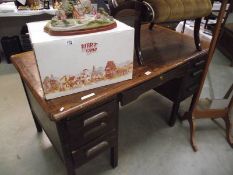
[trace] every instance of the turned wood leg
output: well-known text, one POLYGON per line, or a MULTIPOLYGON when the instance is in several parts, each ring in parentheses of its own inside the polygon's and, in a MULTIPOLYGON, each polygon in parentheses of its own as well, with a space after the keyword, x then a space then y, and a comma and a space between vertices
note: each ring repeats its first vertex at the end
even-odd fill
POLYGON ((178 102, 174 102, 173 105, 172 110, 168 124, 170 125, 168 126, 172 126, 171 127, 175 125, 173 124, 175 124, 179 109, 180 103, 178 102))
POLYGON ((139 20, 138 19, 135 23, 135 50, 136 56, 138 60, 138 64, 141 65, 143 65, 143 59, 141 49, 140 41, 141 25, 139 20))
POLYGON ((32 114, 34 121, 37 131, 37 132, 41 133, 39 132, 42 132, 42 128, 40 124, 35 116, 35 115, 32 111, 32 114))
POLYGON ((225 122, 226 128, 226 138, 231 147, 233 148, 233 142, 231 134, 232 129, 231 120, 230 122, 230 117, 228 114, 227 116, 223 118, 225 122))
POLYGON ((190 143, 192 147, 195 152, 198 150, 197 147, 195 140, 195 131, 196 127, 195 124, 195 120, 191 113, 186 115, 188 115, 187 118, 188 116, 188 120, 190 127, 190 143))
POLYGON ((139 65, 143 65, 143 59, 141 49, 140 39, 141 31, 141 19, 142 5, 141 3, 137 3, 135 6, 135 7, 137 14, 137 15, 134 22, 135 34, 135 38, 134 36, 135 42, 134 40, 135 46, 135 51, 138 62, 139 65))
POLYGON ((153 28, 155 23, 153 22, 151 22, 149 26, 149 30, 152 30, 153 28))
POLYGON ((194 33, 194 37, 195 45, 197 50, 200 51, 202 50, 201 45, 199 33, 200 29, 201 22, 201 18, 197 18, 196 20, 195 18, 194 33))
POLYGON ((184 33, 186 25, 186 20, 184 20, 182 29, 181 33, 184 33))
POLYGON ((118 164, 118 146, 115 146, 110 149, 111 162, 111 166, 114 168, 116 168, 118 164))

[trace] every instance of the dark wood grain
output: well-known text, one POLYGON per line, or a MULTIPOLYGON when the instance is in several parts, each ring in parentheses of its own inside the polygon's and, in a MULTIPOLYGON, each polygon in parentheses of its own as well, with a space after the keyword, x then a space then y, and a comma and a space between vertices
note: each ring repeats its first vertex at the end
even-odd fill
POLYGON ((51 120, 57 121, 61 119, 69 117, 79 112, 87 110, 90 106, 94 106, 103 102, 121 92, 141 84, 144 82, 171 70, 195 58, 200 54, 206 53, 208 50, 208 43, 202 43, 203 49, 202 51, 197 51, 193 42, 193 38, 161 27, 156 26, 156 30, 148 30, 148 25, 142 26, 142 46, 145 59, 145 65, 139 67, 135 61, 134 67, 133 78, 134 79, 119 83, 74 94, 63 97, 50 100, 45 100, 36 64, 35 56, 33 52, 27 52, 13 56, 12 61, 19 72, 23 80, 30 89, 32 93, 40 104, 51 120), (94 92, 96 95, 85 100, 81 100, 81 97, 94 92), (144 74, 147 70, 152 73, 148 76, 144 74), (60 110, 61 106, 65 109, 61 112, 60 110))

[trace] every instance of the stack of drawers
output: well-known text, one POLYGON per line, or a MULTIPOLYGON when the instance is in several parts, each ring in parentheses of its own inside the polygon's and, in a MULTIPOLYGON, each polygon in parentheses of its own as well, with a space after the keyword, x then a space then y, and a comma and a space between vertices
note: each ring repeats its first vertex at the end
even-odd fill
POLYGON ((189 63, 189 68, 185 77, 184 78, 183 83, 183 87, 180 88, 182 88, 180 98, 181 101, 192 95, 197 91, 200 84, 200 79, 201 81, 202 74, 204 71, 204 69, 206 61, 206 57, 200 57, 189 63))
POLYGON ((204 71, 205 63, 206 65, 207 56, 205 53, 204 55, 200 55, 196 57, 196 58, 189 62, 184 65, 185 69, 184 68, 185 72, 183 72, 182 76, 171 80, 154 89, 156 91, 167 98, 173 102, 173 105, 169 121, 169 125, 172 126, 175 124, 177 114, 178 114, 180 103, 182 101, 196 93, 199 87, 202 75, 204 71))
POLYGON ((81 114, 76 117, 72 117, 71 119, 66 121, 67 137, 67 141, 71 150, 74 166, 78 167, 101 153, 107 149, 111 147, 111 163, 113 167, 117 167, 117 157, 118 125, 118 117, 119 105, 117 100, 113 100, 91 109, 81 114))
POLYGON ((194 94, 197 90, 199 86, 202 74, 203 73, 206 61, 206 55, 202 56, 201 56, 190 62, 185 65, 186 67, 186 73, 184 74, 185 76, 175 79, 173 79, 160 86, 155 88, 156 91, 169 99, 174 102, 178 102, 182 101, 187 98, 194 94))

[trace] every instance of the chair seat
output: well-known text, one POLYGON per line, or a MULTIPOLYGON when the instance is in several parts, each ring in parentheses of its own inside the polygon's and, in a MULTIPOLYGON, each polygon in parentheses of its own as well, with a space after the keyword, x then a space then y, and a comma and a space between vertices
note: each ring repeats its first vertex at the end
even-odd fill
POLYGON ((144 0, 147 2, 151 5, 155 13, 154 23, 158 23, 165 22, 178 21, 188 19, 194 19, 207 16, 211 13, 212 7, 210 0, 144 0))

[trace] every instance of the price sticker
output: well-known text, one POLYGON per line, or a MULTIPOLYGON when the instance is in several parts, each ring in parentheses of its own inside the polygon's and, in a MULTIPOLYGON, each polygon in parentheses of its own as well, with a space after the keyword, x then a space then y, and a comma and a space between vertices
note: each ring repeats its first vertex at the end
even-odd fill
POLYGON ((67 46, 69 46, 73 45, 73 41, 71 40, 67 40, 66 43, 67 46))
POLYGON ((152 72, 149 71, 145 72, 145 75, 150 75, 151 73, 152 72))
POLYGON ((81 96, 81 100, 84 100, 91 97, 95 95, 95 93, 91 93, 91 94, 86 95, 82 97, 81 96))

